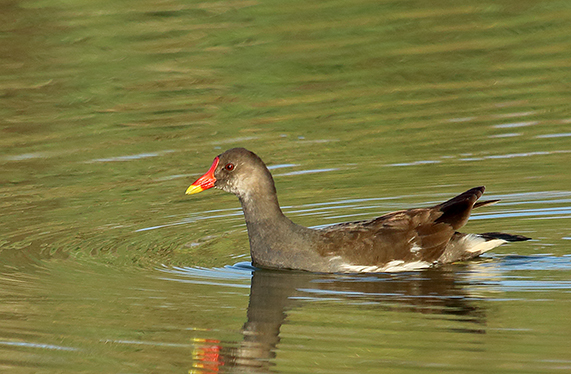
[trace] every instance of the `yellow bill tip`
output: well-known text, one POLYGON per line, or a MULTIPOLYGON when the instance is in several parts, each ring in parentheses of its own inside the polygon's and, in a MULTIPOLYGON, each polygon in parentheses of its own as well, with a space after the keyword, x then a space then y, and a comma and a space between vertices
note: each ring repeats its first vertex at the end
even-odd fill
POLYGON ((194 185, 189 186, 185 193, 185 194, 189 195, 198 193, 204 191, 204 190, 200 185, 196 185, 192 184, 194 185))

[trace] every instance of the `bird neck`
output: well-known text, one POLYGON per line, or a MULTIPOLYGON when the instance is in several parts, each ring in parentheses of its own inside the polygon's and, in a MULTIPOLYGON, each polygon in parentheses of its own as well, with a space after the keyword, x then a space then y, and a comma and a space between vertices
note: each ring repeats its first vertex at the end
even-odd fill
POLYGON ((262 224, 270 222, 274 225, 278 225, 282 222, 289 220, 283 213, 280 207, 275 190, 272 183, 272 188, 260 188, 238 197, 240 201, 244 213, 246 224, 247 222, 249 228, 251 224, 262 224))
POLYGON ((248 232, 252 260, 255 266, 278 268, 288 267, 288 263, 293 261, 300 266, 306 257, 307 246, 304 242, 307 233, 312 230, 295 224, 284 215, 280 208, 274 186, 271 182, 258 187, 254 193, 245 194, 239 197, 244 214, 248 232))

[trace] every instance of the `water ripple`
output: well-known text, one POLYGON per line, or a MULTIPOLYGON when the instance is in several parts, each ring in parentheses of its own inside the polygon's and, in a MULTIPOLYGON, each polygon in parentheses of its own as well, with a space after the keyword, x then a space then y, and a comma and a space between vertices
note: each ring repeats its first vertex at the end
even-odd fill
POLYGON ((282 176, 289 176, 296 175, 309 174, 326 172, 339 170, 339 168, 325 168, 321 169, 313 169, 296 171, 285 173, 278 174, 274 174, 275 177, 282 176))
MULTIPOLYGON (((526 271, 531 270, 535 271, 552 270, 558 270, 567 271, 571 270, 571 255, 556 256, 548 255, 534 255, 530 256, 512 255, 501 257, 500 265, 502 270, 509 271, 526 271)), ((483 263, 483 267, 493 266, 492 263, 483 263)), ((567 283, 571 285, 571 281, 567 283)))
POLYGON ((52 350, 69 351, 77 351, 80 349, 75 348, 49 344, 45 344, 28 342, 18 342, 4 341, 0 341, 0 345, 9 346, 23 347, 28 348, 35 348, 52 350))
POLYGON ((253 272, 256 268, 252 266, 250 262, 240 262, 234 265, 228 265, 221 268, 189 267, 166 267, 157 269, 174 277, 158 277, 160 279, 185 283, 201 284, 218 286, 244 288, 250 288, 249 282, 253 272), (243 282, 247 280, 247 284, 243 282))
POLYGON ((551 134, 539 135, 535 137, 537 138, 551 138, 566 137, 570 137, 571 135, 571 133, 559 133, 555 134, 551 134))
POLYGON ((145 158, 161 156, 161 155, 174 152, 174 150, 166 150, 166 151, 146 153, 143 153, 131 155, 121 156, 105 158, 93 159, 85 162, 87 163, 104 162, 121 162, 141 159, 145 158))
POLYGON ((525 217, 548 216, 555 218, 568 218, 567 215, 571 214, 571 206, 566 207, 555 207, 545 208, 531 209, 511 211, 506 211, 491 213, 474 213, 470 218, 470 220, 493 219, 498 218, 525 217))

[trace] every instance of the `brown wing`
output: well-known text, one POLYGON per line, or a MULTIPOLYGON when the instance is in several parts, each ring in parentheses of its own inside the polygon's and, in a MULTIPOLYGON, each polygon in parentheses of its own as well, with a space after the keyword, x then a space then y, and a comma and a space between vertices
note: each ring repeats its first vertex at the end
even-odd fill
POLYGON ((484 191, 484 187, 475 187, 445 202, 429 208, 412 209, 390 213, 369 221, 363 221, 332 226, 323 230, 326 245, 320 251, 323 255, 340 256, 348 263, 358 265, 374 265, 381 266, 393 260, 401 260, 406 262, 419 261, 434 262, 440 257, 453 234, 465 224, 475 203, 484 191))

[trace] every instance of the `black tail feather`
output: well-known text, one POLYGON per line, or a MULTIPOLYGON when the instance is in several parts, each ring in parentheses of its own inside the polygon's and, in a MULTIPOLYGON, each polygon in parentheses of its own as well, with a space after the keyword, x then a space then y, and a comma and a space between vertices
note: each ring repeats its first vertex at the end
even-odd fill
POLYGON ((508 242, 526 241, 531 239, 531 238, 521 235, 514 235, 505 233, 497 232, 490 232, 486 233, 478 234, 482 237, 487 240, 498 239, 504 240, 508 242))

